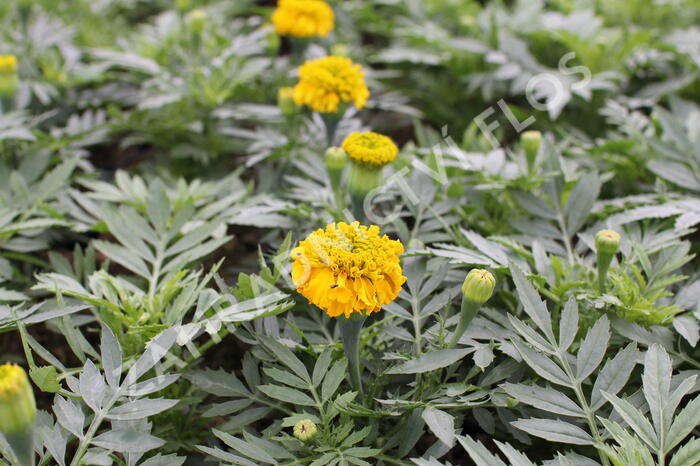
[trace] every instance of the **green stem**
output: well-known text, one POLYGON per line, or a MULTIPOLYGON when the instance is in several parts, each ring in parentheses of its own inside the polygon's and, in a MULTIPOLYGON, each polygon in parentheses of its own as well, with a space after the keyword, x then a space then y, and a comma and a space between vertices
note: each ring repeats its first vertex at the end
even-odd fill
POLYGON ((352 318, 339 317, 338 323, 340 328, 341 336, 345 353, 349 363, 350 375, 350 379, 353 389, 361 393, 363 392, 360 371, 359 345, 361 330, 366 319, 366 315, 353 314, 352 318))
MULTIPOLYGON (((594 412, 589 405, 584 394, 581 384, 575 376, 572 368, 565 354, 557 353, 557 357, 560 363, 571 383, 571 386, 575 393, 580 406, 583 410, 585 414, 589 428, 596 445, 604 443, 595 419, 594 412)), ((598 449, 599 456, 603 466, 610 466, 610 462, 604 452, 598 449)))
POLYGON ((467 328, 478 312, 481 306, 477 303, 463 298, 461 304, 460 315, 460 319, 457 327, 448 346, 450 348, 454 348, 462 337, 467 328))
POLYGON ((35 457, 33 445, 33 436, 32 429, 30 426, 26 431, 17 433, 6 433, 5 436, 15 455, 18 461, 19 466, 34 466, 35 462, 35 457))
POLYGON ((605 254, 599 254, 597 259, 598 271, 598 286, 600 294, 604 293, 605 289, 606 282, 608 270, 613 258, 613 255, 605 254))
POLYGON ((356 220, 363 224, 367 223, 366 222, 366 218, 364 210, 364 196, 360 196, 355 194, 351 192, 351 200, 350 209, 353 216, 356 220))
POLYGON ((569 263, 573 265, 575 261, 575 258, 571 241, 564 217, 562 213, 559 213, 558 217, 558 221, 562 234, 562 238, 565 245, 566 250, 569 263))
POLYGON ((340 120, 338 114, 322 113, 322 118, 324 122, 326 130, 327 147, 332 147, 335 139, 335 135, 338 124, 340 120))

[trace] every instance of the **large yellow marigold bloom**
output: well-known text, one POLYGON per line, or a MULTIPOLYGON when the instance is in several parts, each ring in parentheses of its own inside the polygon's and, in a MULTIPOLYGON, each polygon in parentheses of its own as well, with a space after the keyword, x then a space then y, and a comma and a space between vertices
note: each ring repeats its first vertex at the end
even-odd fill
POLYGON ((404 249, 400 241, 390 239, 387 235, 381 236, 379 226, 366 227, 356 222, 349 224, 341 222, 328 225, 325 230, 320 229, 312 233, 290 253, 294 261, 292 268, 292 277, 298 292, 332 317, 344 316, 349 318, 353 313, 367 315, 380 310, 382 306, 391 302, 397 297, 402 286, 406 279, 402 274, 399 258, 404 249))
POLYGON ((373 132, 352 132, 344 141, 342 146, 350 158, 355 161, 364 164, 379 167, 391 162, 397 157, 399 151, 397 146, 389 137, 373 132))
POLYGON ((300 82, 294 88, 294 99, 297 105, 306 105, 318 112, 325 113, 334 113, 338 111, 339 102, 352 102, 359 110, 364 107, 370 94, 364 80, 364 72, 359 64, 354 64, 351 59, 345 57, 329 56, 305 62, 299 69, 300 82))
POLYGON ((271 19, 279 35, 290 35, 298 37, 326 36, 334 29, 334 14, 332 9, 325 1, 319 0, 279 0, 278 5, 273 14, 271 19))

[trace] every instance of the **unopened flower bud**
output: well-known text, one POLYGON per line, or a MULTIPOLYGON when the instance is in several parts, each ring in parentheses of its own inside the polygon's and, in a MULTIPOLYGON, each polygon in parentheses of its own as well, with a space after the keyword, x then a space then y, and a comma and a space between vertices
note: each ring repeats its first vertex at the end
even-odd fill
POLYGON ((176 8, 181 11, 188 11, 191 6, 191 0, 176 0, 176 8))
POLYGON ((533 169, 541 144, 542 134, 538 131, 527 131, 521 134, 521 145, 525 153, 525 154, 529 171, 533 169))
POLYGON ((620 243, 620 235, 616 231, 610 230, 601 230, 596 234, 595 239, 595 245, 596 249, 599 254, 613 255, 617 253, 620 243))
POLYGON ((345 44, 340 43, 338 44, 334 44, 331 49, 331 55, 335 56, 348 57, 349 55, 349 50, 347 45, 345 44))
POLYGON ((598 278, 598 286, 601 293, 605 292, 607 274, 612 261, 619 248, 620 242, 620 236, 616 231, 610 230, 600 230, 595 237, 595 246, 597 254, 598 278))
POLYGON ((201 9, 195 9, 190 12, 187 17, 189 27, 194 34, 198 35, 202 33, 205 27, 207 19, 207 15, 205 11, 201 9))
POLYGON ((490 299, 493 293, 495 286, 495 278, 488 270, 478 269, 473 269, 467 274, 462 287, 462 292, 465 299, 475 304, 482 305, 490 299))
POLYGON ((31 427, 36 416, 36 408, 34 395, 29 380, 25 371, 18 365, 8 363, 0 366, 0 432, 7 434, 15 434, 28 431, 31 427))
POLYGON ((292 87, 282 87, 278 89, 278 106, 280 110, 283 115, 288 116, 292 115, 297 112, 298 107, 293 99, 293 95, 294 91, 292 87))
POLYGON ((314 422, 308 419, 297 422, 294 427, 293 430, 294 437, 303 442, 308 442, 312 440, 316 437, 318 431, 316 426, 314 422))
POLYGON ((0 97, 10 97, 14 95, 18 87, 19 83, 17 71, 17 59, 15 55, 0 55, 0 97))
POLYGON ((325 161, 326 167, 330 170, 340 170, 344 169, 347 164, 348 158, 346 152, 342 148, 338 147, 331 147, 326 150, 325 157, 325 161))

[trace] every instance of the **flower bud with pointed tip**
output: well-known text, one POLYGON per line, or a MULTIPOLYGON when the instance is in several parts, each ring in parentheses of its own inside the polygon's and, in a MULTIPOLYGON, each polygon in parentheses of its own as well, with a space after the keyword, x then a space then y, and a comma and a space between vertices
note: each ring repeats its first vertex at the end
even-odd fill
POLYGON ((596 234, 595 239, 595 244, 596 250, 599 254, 603 254, 612 255, 616 254, 619 249, 620 241, 620 235, 616 231, 610 230, 601 230, 596 234))
POLYGON ((14 434, 29 431, 36 416, 36 407, 34 395, 29 380, 25 371, 18 365, 8 363, 0 366, 0 432, 7 434, 14 434))
POLYGON ((282 87, 278 89, 278 106, 282 114, 286 116, 290 116, 296 113, 298 108, 293 99, 293 95, 294 91, 292 87, 282 87))
POLYGON ((329 147, 325 153, 325 163, 329 176, 331 187, 337 207, 342 210, 344 203, 345 192, 343 191, 341 183, 344 170, 348 160, 347 154, 344 149, 337 147, 329 147))
POLYGON ((614 257, 619 249, 620 241, 620 235, 616 231, 610 230, 600 230, 595 237, 595 245, 597 256, 598 278, 598 287, 600 292, 603 293, 606 287, 606 283, 607 273, 614 257))
POLYGON ((493 293, 495 286, 495 278, 488 270, 478 269, 473 269, 467 274, 462 287, 462 291, 464 299, 478 305, 482 305, 490 299, 493 293))
POLYGON ((313 440, 316 436, 318 432, 316 426, 314 422, 308 419, 304 419, 296 423, 293 430, 294 437, 303 442, 308 442, 313 440))
POLYGON ((528 167, 529 170, 532 170, 541 145, 542 135, 540 131, 525 131, 521 136, 521 145, 525 153, 528 167))
POLYGON ((202 33, 205 27, 207 20, 207 14, 204 10, 200 9, 195 9, 190 12, 187 17, 188 23, 190 29, 194 34, 198 35, 202 33))
POLYGON ((326 167, 330 170, 340 170, 344 169, 347 164, 348 159, 347 154, 341 147, 337 147, 333 146, 328 148, 325 153, 325 161, 326 167))
POLYGON ((348 57, 349 55, 349 50, 347 45, 346 44, 338 43, 339 44, 334 44, 331 49, 331 55, 336 56, 348 57))
POLYGON ((0 97, 12 97, 16 92, 19 85, 19 82, 17 70, 17 59, 15 55, 0 55, 0 97))

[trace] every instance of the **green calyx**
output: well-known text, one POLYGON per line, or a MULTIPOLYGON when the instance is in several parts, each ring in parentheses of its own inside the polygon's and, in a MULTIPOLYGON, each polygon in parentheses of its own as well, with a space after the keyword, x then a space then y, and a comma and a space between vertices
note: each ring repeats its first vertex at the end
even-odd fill
POLYGON ((490 299, 493 293, 495 286, 495 278, 488 270, 478 269, 473 269, 467 274, 462 287, 462 291, 464 299, 476 304, 481 305, 490 299))
POLYGON ((381 185, 383 181, 383 166, 378 167, 360 163, 351 160, 348 181, 348 189, 351 195, 362 198, 381 185))
POLYGON ((612 255, 616 254, 619 249, 620 241, 620 234, 613 230, 600 230, 595 237, 595 243, 596 251, 600 254, 612 255))

